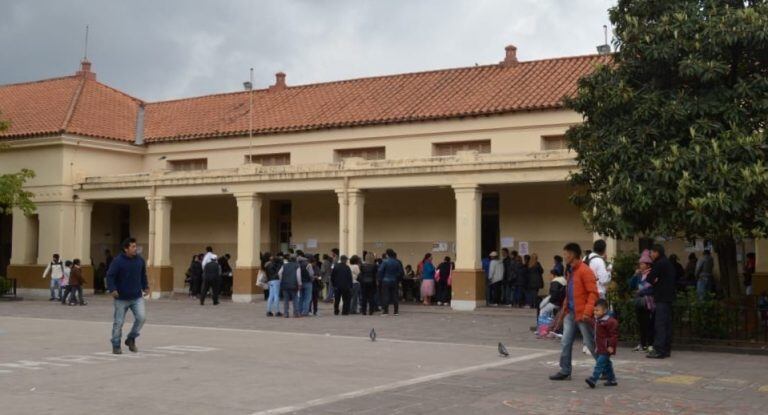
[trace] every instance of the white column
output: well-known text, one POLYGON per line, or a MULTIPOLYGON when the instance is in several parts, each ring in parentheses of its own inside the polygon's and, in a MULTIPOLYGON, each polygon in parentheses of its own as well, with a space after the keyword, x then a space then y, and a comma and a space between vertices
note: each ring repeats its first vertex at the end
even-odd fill
POLYGON ((154 266, 155 232, 155 205, 156 205, 154 197, 146 197, 147 204, 149 216, 148 217, 148 237, 147 244, 148 244, 146 253, 144 255, 147 267, 154 266))
POLYGON ((339 244, 338 248, 341 255, 349 255, 348 248, 348 235, 349 231, 348 224, 348 195, 346 189, 336 190, 339 206, 339 244))
POLYGON ((72 240, 74 233, 74 203, 71 201, 41 202, 37 206, 39 225, 38 252, 37 264, 47 264, 51 259, 51 255, 58 252, 63 260, 72 260, 75 252, 75 247, 72 240))
POLYGON ((365 195, 360 189, 348 189, 348 217, 347 222, 348 226, 347 247, 350 255, 359 255, 362 259, 364 242, 364 213, 365 195))
POLYGON ((481 210, 482 194, 478 185, 473 184, 453 185, 456 201, 456 268, 464 270, 475 270, 481 268, 480 259, 481 261, 481 210))
POLYGON ((262 198, 257 194, 250 193, 248 194, 235 194, 238 211, 237 255, 236 267, 256 267, 260 265, 259 257, 261 242, 261 216, 262 198))
POLYGON ((16 265, 27 265, 35 263, 36 259, 35 253, 37 242, 37 229, 34 218, 27 216, 20 208, 14 208, 12 214, 12 227, 11 264, 16 265))
POLYGON ((171 232, 171 210, 172 204, 170 199, 163 197, 155 197, 155 216, 154 220, 155 230, 154 266, 171 266, 170 252, 171 240, 170 234, 171 232))
POLYGON ((91 228, 93 203, 85 200, 77 200, 75 203, 75 233, 74 244, 75 246, 74 257, 80 259, 82 265, 91 265, 90 254, 91 256, 91 228))

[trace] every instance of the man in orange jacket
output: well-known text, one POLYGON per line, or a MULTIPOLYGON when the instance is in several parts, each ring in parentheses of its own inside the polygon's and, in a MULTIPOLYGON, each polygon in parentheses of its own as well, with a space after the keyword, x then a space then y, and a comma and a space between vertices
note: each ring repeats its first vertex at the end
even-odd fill
POLYGON ((549 378, 556 381, 571 379, 572 363, 572 348, 577 327, 581 333, 584 343, 594 358, 595 353, 594 336, 592 320, 594 306, 599 297, 595 275, 589 267, 581 261, 582 252, 580 246, 575 243, 569 243, 564 248, 564 258, 569 270, 567 276, 566 297, 558 315, 558 325, 563 323, 563 334, 561 342, 562 347, 560 361, 560 370, 549 378))

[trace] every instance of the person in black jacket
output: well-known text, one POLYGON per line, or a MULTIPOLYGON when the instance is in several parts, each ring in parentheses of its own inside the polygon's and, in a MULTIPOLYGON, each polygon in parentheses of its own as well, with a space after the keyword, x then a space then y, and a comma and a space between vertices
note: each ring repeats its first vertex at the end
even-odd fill
POLYGON ((501 250, 502 262, 504 270, 502 297, 501 303, 505 305, 510 305, 513 303, 514 295, 514 287, 515 275, 513 265, 513 261, 508 248, 502 248, 501 250))
POLYGON ((193 256, 188 272, 190 279, 190 296, 198 297, 200 294, 202 282, 203 273, 202 260, 203 254, 197 254, 193 256))
POLYGON ((348 258, 345 254, 340 257, 340 262, 335 265, 331 273, 331 283, 334 289, 334 314, 339 316, 339 302, 343 300, 341 315, 348 315, 350 311, 350 303, 352 286, 353 282, 351 269, 347 264, 348 258))
POLYGON ((212 290, 213 305, 219 305, 219 296, 221 289, 222 280, 221 271, 221 267, 215 257, 214 259, 207 263, 203 269, 203 283, 200 298, 200 305, 203 305, 209 289, 212 290))
POLYGON ((361 311, 362 315, 373 315, 375 310, 376 282, 377 267, 374 262, 372 253, 368 253, 363 264, 361 266, 361 271, 358 280, 361 285, 361 292, 362 296, 361 307, 361 311))
POLYGON ((653 263, 649 274, 647 280, 653 287, 653 294, 655 306, 654 340, 653 351, 646 356, 649 358, 661 359, 671 356, 672 327, 672 306, 675 299, 675 269, 672 263, 665 255, 665 251, 663 245, 655 244, 651 250, 651 256, 653 263))

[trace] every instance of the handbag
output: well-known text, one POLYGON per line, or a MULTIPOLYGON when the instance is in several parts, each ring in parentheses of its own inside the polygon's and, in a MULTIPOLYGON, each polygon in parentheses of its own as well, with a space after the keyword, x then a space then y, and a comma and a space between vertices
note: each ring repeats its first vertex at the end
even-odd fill
POLYGON ((262 270, 260 270, 259 269, 257 278, 256 285, 264 289, 268 289, 268 285, 266 273, 262 270))

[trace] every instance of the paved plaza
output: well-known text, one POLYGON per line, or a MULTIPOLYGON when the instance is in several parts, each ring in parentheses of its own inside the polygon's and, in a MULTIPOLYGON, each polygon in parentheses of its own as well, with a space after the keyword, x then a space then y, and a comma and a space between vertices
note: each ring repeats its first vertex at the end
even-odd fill
POLYGON ((449 414, 670 414, 763 414, 768 403, 768 357, 677 351, 670 360, 650 360, 623 347, 614 362, 620 385, 616 388, 588 389, 582 379, 591 371, 591 360, 576 352, 573 381, 554 384, 546 378, 557 368, 558 344, 551 340, 536 340, 528 329, 534 320, 530 310, 485 309, 474 313, 458 313, 445 308, 403 307, 399 317, 361 316, 333 317, 329 308, 321 309, 321 316, 301 319, 265 318, 263 302, 202 307, 185 298, 148 302, 148 320, 138 341, 140 353, 115 356, 110 353, 111 302, 97 297, 86 307, 67 307, 45 301, 0 302, 0 400, 3 414, 69 414, 130 412, 148 414, 347 414, 351 413, 404 414, 438 413, 449 414), (503 359, 495 352, 498 340, 506 344, 512 356, 503 359), (379 333, 376 343, 367 338, 371 327, 379 333))

